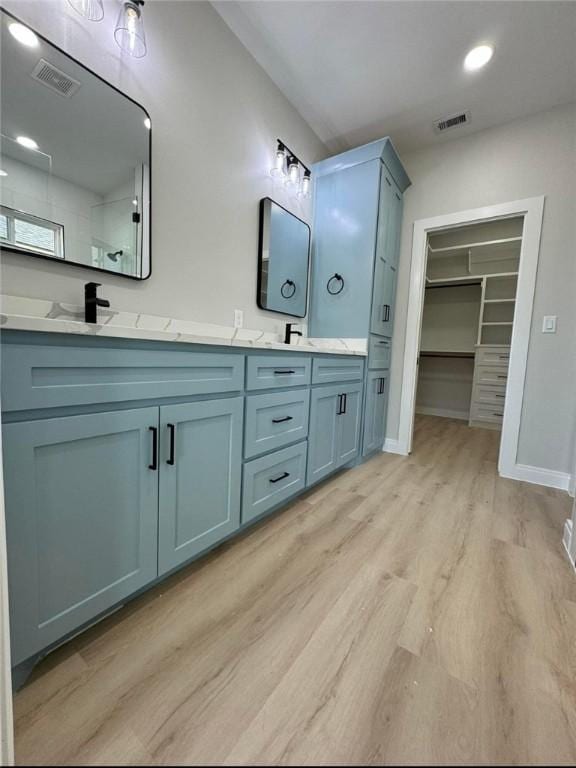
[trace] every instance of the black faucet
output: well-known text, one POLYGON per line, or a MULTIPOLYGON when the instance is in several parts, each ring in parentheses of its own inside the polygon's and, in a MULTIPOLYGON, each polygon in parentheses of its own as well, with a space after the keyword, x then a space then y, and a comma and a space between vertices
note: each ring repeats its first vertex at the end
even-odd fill
POLYGON ((292 326, 296 324, 292 323, 286 323, 284 343, 289 345, 291 341, 291 336, 294 335, 302 337, 302 332, 294 330, 292 330, 292 326))
POLYGON ((97 323, 97 307, 110 307, 110 301, 97 297, 97 289, 101 284, 93 282, 85 283, 85 322, 95 324, 97 323))

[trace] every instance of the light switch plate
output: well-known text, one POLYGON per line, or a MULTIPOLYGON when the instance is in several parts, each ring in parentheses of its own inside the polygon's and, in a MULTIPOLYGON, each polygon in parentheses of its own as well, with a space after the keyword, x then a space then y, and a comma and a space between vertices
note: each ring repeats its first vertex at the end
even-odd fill
POLYGON ((243 327, 243 311, 239 309, 235 309, 234 312, 234 328, 239 329, 243 327))
POLYGON ((542 333, 556 333, 557 316, 544 316, 543 320, 542 333))

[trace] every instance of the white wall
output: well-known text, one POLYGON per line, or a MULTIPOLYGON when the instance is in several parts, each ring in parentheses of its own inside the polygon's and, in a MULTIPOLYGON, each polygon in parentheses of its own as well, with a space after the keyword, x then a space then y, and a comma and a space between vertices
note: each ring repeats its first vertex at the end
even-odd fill
MULTIPOLYGON (((272 164, 276 138, 282 138, 308 165, 328 154, 321 142, 208 3, 148 0, 143 11, 149 54, 139 61, 122 54, 112 38, 119 6, 116 1, 105 0, 106 18, 97 24, 80 17, 65 0, 5 0, 3 6, 143 105, 150 113, 153 127, 152 184, 152 276, 148 281, 138 282, 102 275, 102 295, 111 300, 112 308, 232 325, 234 307, 245 310, 245 327, 279 330, 286 317, 261 311, 256 307, 256 282, 259 198, 270 196, 302 218, 310 220, 310 203, 289 197, 282 188, 275 189, 268 172, 272 164)), ((90 271, 8 254, 3 260, 2 292, 81 304, 84 282, 95 277, 90 271)))
POLYGON ((576 418, 576 398, 574 391, 576 376, 576 104, 561 107, 441 145, 401 156, 414 185, 406 192, 392 359, 388 438, 397 439, 413 227, 415 220, 467 209, 541 195, 546 196, 543 226, 518 454, 518 463, 571 473, 573 431, 576 418), (558 332, 554 335, 540 333, 544 314, 558 315, 558 332))

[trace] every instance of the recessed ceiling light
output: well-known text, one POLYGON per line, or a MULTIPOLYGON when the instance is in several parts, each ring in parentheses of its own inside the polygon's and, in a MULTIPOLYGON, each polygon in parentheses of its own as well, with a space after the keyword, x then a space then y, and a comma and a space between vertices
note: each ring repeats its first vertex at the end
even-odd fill
POLYGON ((38 146, 37 142, 30 138, 25 136, 17 136, 16 139, 17 143, 26 148, 32 150, 37 150, 38 146))
POLYGON ((11 34, 17 41, 26 46, 31 47, 36 47, 38 44, 38 37, 32 30, 22 24, 14 22, 9 25, 9 30, 11 34))
POLYGON ((8 176, 8 174, 5 170, 1 169, 0 170, 0 177, 4 177, 8 176))
POLYGON ((146 117, 144 120, 144 124, 147 129, 151 129, 151 123, 150 118, 146 117))
POLYGON ((494 51, 494 47, 489 44, 482 44, 475 47, 469 51, 464 60, 464 68, 469 71, 475 71, 485 66, 492 58, 494 51))

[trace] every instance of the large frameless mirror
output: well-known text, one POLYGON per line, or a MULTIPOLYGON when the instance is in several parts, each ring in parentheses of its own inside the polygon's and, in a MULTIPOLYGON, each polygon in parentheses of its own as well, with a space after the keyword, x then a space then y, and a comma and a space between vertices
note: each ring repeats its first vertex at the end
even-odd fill
POLYGON ((150 119, 142 107, 4 11, 1 11, 0 64, 1 73, 0 180, 0 245, 3 251, 35 256, 113 273, 134 279, 146 279, 151 273, 150 235, 150 119))
POLYGON ((310 236, 310 226, 269 198, 264 198, 260 203, 260 226, 257 301, 259 308, 297 317, 305 317, 307 306, 310 236))

